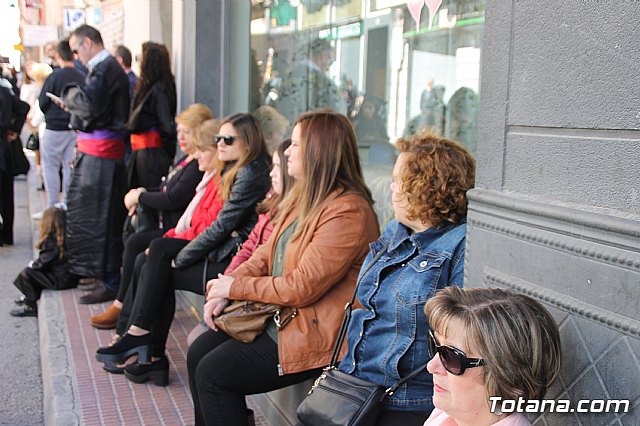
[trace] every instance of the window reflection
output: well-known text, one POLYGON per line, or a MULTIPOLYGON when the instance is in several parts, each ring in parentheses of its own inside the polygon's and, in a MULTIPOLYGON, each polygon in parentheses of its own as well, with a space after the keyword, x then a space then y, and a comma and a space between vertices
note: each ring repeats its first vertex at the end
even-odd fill
POLYGON ((476 0, 411 1, 397 0, 252 0, 251 42, 259 77, 258 104, 273 107, 290 123, 302 112, 316 108, 331 108, 347 114, 352 121, 359 145, 363 163, 372 165, 393 164, 396 154, 393 144, 399 137, 406 137, 421 131, 429 131, 459 141, 475 153, 477 138, 480 57, 484 16, 484 1, 476 0))

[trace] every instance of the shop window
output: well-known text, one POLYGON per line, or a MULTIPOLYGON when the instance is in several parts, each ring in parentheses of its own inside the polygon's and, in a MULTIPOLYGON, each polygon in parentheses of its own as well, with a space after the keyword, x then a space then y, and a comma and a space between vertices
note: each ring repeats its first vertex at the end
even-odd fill
POLYGON ((259 104, 273 107, 291 123, 299 113, 317 108, 331 108, 348 115, 354 125, 364 164, 393 164, 395 157, 394 142, 401 137, 408 137, 418 132, 428 131, 457 140, 475 152, 477 140, 480 62, 484 19, 484 0, 252 0, 251 44, 259 74, 259 104))

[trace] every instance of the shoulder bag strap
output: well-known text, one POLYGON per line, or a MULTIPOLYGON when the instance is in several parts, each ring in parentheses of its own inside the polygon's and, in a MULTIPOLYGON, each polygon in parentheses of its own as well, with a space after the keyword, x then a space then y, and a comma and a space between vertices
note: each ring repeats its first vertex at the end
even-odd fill
POLYGON ((353 304, 354 304, 358 288, 362 279, 373 266, 388 249, 390 243, 388 243, 363 270, 357 281, 351 301, 346 304, 343 319, 339 331, 332 356, 330 361, 329 368, 332 368, 336 366, 337 360, 346 335, 351 316, 353 304))
MULTIPOLYGON (((388 243, 374 258, 363 270, 359 277, 351 301, 346 304, 343 318, 330 363, 328 368, 335 368, 340 351, 346 335, 351 316, 353 304, 354 304, 358 288, 362 279, 366 274, 388 249, 390 243, 388 243)), ((401 386, 415 377, 424 370, 426 369, 426 365, 423 365, 395 383, 392 386, 385 390, 385 397, 390 396, 401 386)))

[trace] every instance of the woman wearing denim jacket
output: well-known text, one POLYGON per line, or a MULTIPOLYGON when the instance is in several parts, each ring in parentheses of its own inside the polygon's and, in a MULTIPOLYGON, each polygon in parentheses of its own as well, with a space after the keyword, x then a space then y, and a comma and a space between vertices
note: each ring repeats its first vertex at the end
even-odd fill
MULTIPOLYGON (((431 135, 425 135, 398 142, 400 153, 393 171, 392 196, 395 218, 385 228, 380 238, 370 246, 371 250, 363 265, 367 265, 381 251, 385 251, 374 266, 365 273, 357 292, 357 298, 363 308, 353 312, 347 335, 348 351, 339 365, 342 371, 384 386, 389 386, 419 367, 426 365, 429 359, 427 340, 429 328, 423 311, 426 301, 439 289, 449 286, 462 286, 465 243, 467 202, 466 193, 474 184, 475 162, 469 152, 458 143, 431 135)), ((431 375, 425 370, 386 399, 378 425, 422 425, 433 409, 432 400, 433 387, 431 375)))

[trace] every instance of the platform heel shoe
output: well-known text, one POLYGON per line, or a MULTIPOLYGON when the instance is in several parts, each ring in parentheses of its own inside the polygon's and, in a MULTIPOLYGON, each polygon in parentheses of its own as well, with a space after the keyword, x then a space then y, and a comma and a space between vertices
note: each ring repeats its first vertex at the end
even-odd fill
POLYGON ((169 363, 167 357, 163 356, 161 359, 147 363, 142 363, 138 362, 128 365, 124 369, 124 374, 129 380, 135 383, 143 383, 152 378, 156 386, 167 386, 169 382, 169 363))
POLYGON ((137 354, 139 362, 149 363, 151 354, 151 334, 149 333, 142 336, 136 336, 126 333, 112 346, 102 347, 97 350, 96 359, 100 362, 106 363, 121 364, 125 362, 130 357, 137 354))

